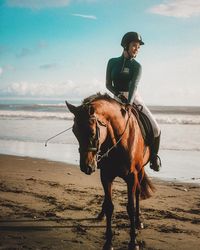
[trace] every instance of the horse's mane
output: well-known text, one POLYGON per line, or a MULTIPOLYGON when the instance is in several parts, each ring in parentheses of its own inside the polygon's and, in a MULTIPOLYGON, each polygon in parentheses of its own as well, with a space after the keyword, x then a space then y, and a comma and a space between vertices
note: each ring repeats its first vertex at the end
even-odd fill
POLYGON ((104 100, 110 102, 116 102, 115 99, 114 99, 107 94, 108 93, 102 94, 98 92, 98 93, 95 94, 88 97, 83 100, 82 104, 85 105, 89 104, 94 101, 100 100, 104 100))

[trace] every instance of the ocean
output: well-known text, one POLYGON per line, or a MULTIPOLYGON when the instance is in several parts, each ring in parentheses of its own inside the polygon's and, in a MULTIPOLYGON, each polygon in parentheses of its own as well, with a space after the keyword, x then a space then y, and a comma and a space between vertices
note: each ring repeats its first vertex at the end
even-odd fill
MULTIPOLYGON (((6 154, 41 158, 55 161, 59 161, 78 165, 79 161, 78 144, 71 130, 68 131, 49 141, 47 147, 45 147, 45 141, 56 134, 72 126, 73 122, 73 115, 67 109, 64 100, 26 100, 2 99, 0 102, 0 154, 6 154)), ((147 166, 146 168, 148 175, 167 180, 188 182, 200 184, 200 169, 199 165, 200 159, 200 107, 183 107, 149 106, 160 126, 162 131, 160 151, 159 154, 162 160, 162 170, 158 173, 153 171, 147 166)), ((78 100, 72 100, 72 104, 81 104, 78 100)))

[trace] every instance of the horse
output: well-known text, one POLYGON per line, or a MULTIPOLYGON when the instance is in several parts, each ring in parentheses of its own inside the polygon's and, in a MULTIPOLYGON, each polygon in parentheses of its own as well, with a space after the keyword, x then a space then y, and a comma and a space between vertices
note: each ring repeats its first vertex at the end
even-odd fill
POLYGON ((104 200, 102 205, 102 209, 98 217, 100 219, 106 216, 106 241, 103 249, 112 249, 112 240, 113 234, 111 226, 111 220, 114 208, 112 201, 112 185, 115 178, 119 177, 123 179, 127 185, 128 202, 127 203, 127 211, 130 221, 130 236, 129 249, 134 250, 139 248, 136 238, 136 229, 140 229, 142 225, 140 221, 139 214, 140 210, 139 203, 140 198, 144 199, 149 198, 154 190, 153 185, 145 172, 144 166, 149 162, 150 154, 150 148, 146 146, 137 120, 131 105, 125 105, 119 102, 107 94, 102 94, 98 93, 83 100, 82 104, 77 107, 65 101, 70 112, 74 114, 74 122, 72 130, 79 143, 80 163, 80 170, 89 176, 94 172, 96 168, 100 168, 100 175, 101 181, 104 191, 104 200))

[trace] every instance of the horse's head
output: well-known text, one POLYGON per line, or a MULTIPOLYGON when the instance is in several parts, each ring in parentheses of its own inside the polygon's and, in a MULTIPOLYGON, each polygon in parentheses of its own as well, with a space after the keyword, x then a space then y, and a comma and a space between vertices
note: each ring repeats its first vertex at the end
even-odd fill
POLYGON ((74 119, 73 132, 77 139, 79 143, 80 163, 80 168, 84 173, 89 175, 94 172, 97 165, 97 158, 99 149, 101 144, 105 138, 106 131, 105 130, 105 124, 99 120, 96 114, 93 106, 89 104, 87 105, 82 105, 77 107, 73 105, 66 102, 66 104, 70 112, 74 114, 74 119))

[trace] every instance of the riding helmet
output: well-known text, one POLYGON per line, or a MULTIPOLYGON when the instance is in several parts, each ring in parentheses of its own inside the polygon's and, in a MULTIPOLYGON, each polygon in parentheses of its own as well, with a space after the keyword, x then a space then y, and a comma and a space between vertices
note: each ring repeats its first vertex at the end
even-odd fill
POLYGON ((127 48, 130 43, 134 41, 134 42, 138 42, 141 44, 139 45, 144 45, 144 41, 143 43, 141 35, 136 32, 127 32, 123 37, 121 41, 121 46, 125 49, 127 48))

